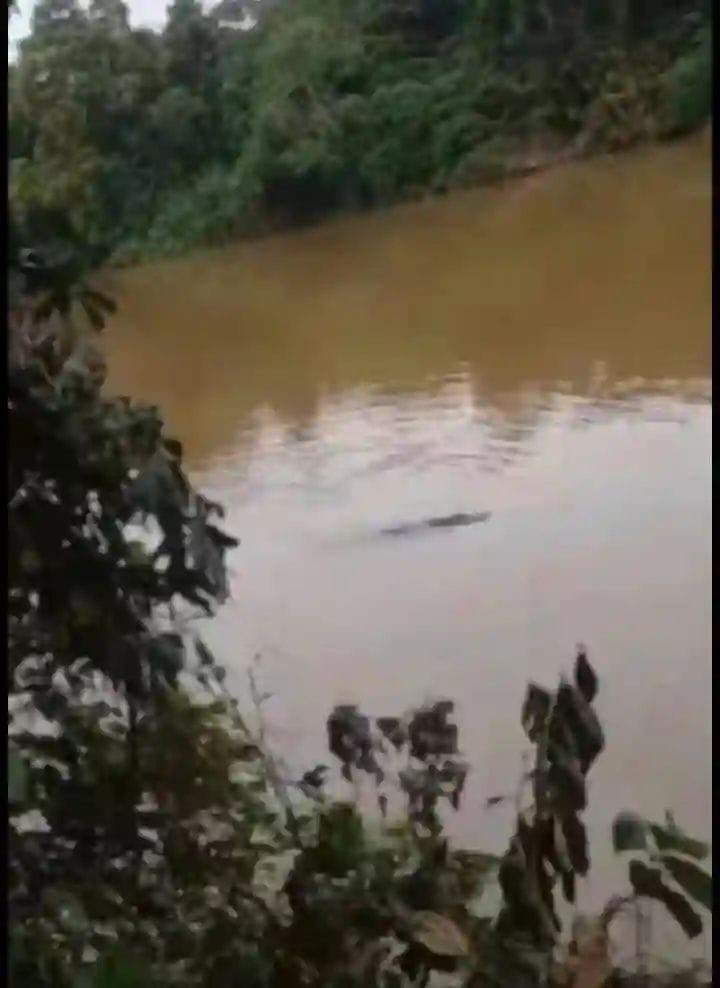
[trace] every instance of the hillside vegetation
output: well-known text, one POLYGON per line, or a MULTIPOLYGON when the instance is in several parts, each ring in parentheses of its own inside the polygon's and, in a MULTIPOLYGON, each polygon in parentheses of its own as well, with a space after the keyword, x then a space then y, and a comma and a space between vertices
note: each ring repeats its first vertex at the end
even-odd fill
POLYGON ((19 221, 36 239, 60 215, 102 258, 127 259, 173 252, 315 220, 336 210, 365 208, 526 171, 563 156, 627 147, 639 141, 672 137, 701 126, 709 117, 711 94, 711 41, 707 0, 327 0, 250 3, 256 22, 252 28, 241 0, 225 0, 205 13, 197 0, 173 0, 162 33, 130 28, 123 0, 93 0, 87 10, 75 0, 39 0, 31 31, 9 73, 11 200, 19 221))

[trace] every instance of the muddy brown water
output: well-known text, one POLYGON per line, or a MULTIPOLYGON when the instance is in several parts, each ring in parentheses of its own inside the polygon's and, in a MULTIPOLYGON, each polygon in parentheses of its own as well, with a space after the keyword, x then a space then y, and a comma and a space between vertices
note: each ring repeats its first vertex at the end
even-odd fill
MULTIPOLYGON (((139 269, 112 277, 121 308, 107 335, 111 390, 157 403, 184 447, 193 478, 228 507, 227 525, 243 542, 231 558, 233 597, 206 631, 240 696, 247 696, 246 669, 258 652, 272 738, 293 771, 325 759, 324 718, 334 702, 355 702, 371 713, 397 713, 430 697, 455 698, 464 750, 473 767, 464 807, 450 826, 466 844, 502 850, 511 822, 511 809, 485 809, 485 798, 514 789, 526 745, 518 719, 527 679, 552 685, 570 666, 576 641, 584 640, 602 681, 598 707, 607 735, 607 748, 591 773, 588 818, 595 866, 581 896, 588 909, 623 887, 623 868, 611 856, 608 831, 615 812, 626 808, 659 818, 671 806, 682 826, 709 837, 711 813, 711 355, 710 144, 707 135, 684 143, 570 165, 499 189, 471 191, 139 269), (486 523, 384 539, 380 530, 433 516, 490 511, 486 523)), ((673 953, 677 939, 660 924, 660 953, 673 953)))

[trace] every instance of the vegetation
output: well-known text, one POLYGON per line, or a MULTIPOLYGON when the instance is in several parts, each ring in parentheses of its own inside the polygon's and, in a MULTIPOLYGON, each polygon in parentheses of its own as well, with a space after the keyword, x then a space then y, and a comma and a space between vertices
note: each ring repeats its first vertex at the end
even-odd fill
POLYGON ((556 155, 627 146, 641 140, 685 133, 709 119, 711 86, 710 4, 705 0, 394 0, 264 0, 247 5, 241 0, 223 0, 205 14, 199 0, 173 0, 162 33, 130 28, 124 0, 92 0, 87 10, 76 0, 38 0, 31 33, 9 73, 10 198, 21 219, 62 213, 85 243, 115 260, 176 251, 318 218, 334 210, 362 208, 526 170, 556 155), (249 31, 240 28, 248 6, 259 22, 249 31))
MULTIPOLYGON (((692 939, 703 927, 696 907, 709 908, 709 876, 698 867, 709 848, 683 834, 670 818, 664 828, 624 814, 615 825, 615 847, 651 855, 630 863, 631 894, 608 905, 589 938, 563 930, 559 902, 575 902, 576 880, 591 868, 583 814, 587 801, 586 778, 605 743, 594 705, 599 683, 583 649, 555 692, 530 684, 521 717, 535 760, 510 798, 516 805, 516 830, 503 857, 453 848, 444 833, 445 815, 460 806, 469 767, 461 756, 452 702, 440 701, 400 717, 367 718, 354 707, 337 707, 327 720, 328 745, 354 797, 341 799, 322 765, 290 781, 224 689, 224 670, 193 631, 193 614, 211 614, 226 595, 224 553, 237 543, 218 526, 223 510, 193 489, 182 470, 182 446, 164 435, 157 411, 102 396, 103 369, 89 334, 100 329, 112 303, 86 283, 83 255, 52 242, 26 250, 19 228, 10 228, 9 361, 8 778, 9 983, 51 988, 234 988, 398 988, 428 984, 437 971, 459 986, 590 986, 623 981, 596 950, 618 910, 642 897, 660 900, 692 939), (376 797, 377 812, 360 812, 361 798, 369 783, 376 797)), ((263 699, 250 679, 259 709, 263 699)))

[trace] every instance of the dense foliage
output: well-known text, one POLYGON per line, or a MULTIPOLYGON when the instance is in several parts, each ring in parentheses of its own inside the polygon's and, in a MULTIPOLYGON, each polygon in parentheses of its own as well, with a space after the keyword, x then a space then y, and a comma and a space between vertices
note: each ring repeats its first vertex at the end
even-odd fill
POLYGON ((711 85, 710 3, 706 0, 382 0, 223 0, 206 13, 198 0, 173 0, 162 33, 130 28, 124 0, 93 0, 87 9, 76 0, 38 0, 31 33, 9 71, 11 199, 21 215, 63 210, 85 241, 118 258, 173 251, 314 218, 333 210, 387 203, 406 196, 494 178, 533 166, 561 148, 577 153, 595 146, 617 148, 642 139, 681 133, 702 124, 709 116, 711 85))

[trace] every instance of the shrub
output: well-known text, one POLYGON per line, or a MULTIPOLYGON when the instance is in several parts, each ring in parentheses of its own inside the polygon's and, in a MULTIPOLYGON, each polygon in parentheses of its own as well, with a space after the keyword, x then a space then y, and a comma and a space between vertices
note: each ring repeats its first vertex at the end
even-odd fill
POLYGON ((696 35, 691 48, 679 57, 672 67, 665 74, 663 80, 663 90, 665 119, 664 126, 669 134, 681 134, 689 132, 701 125, 710 117, 712 105, 712 42, 710 28, 705 28, 696 35))

